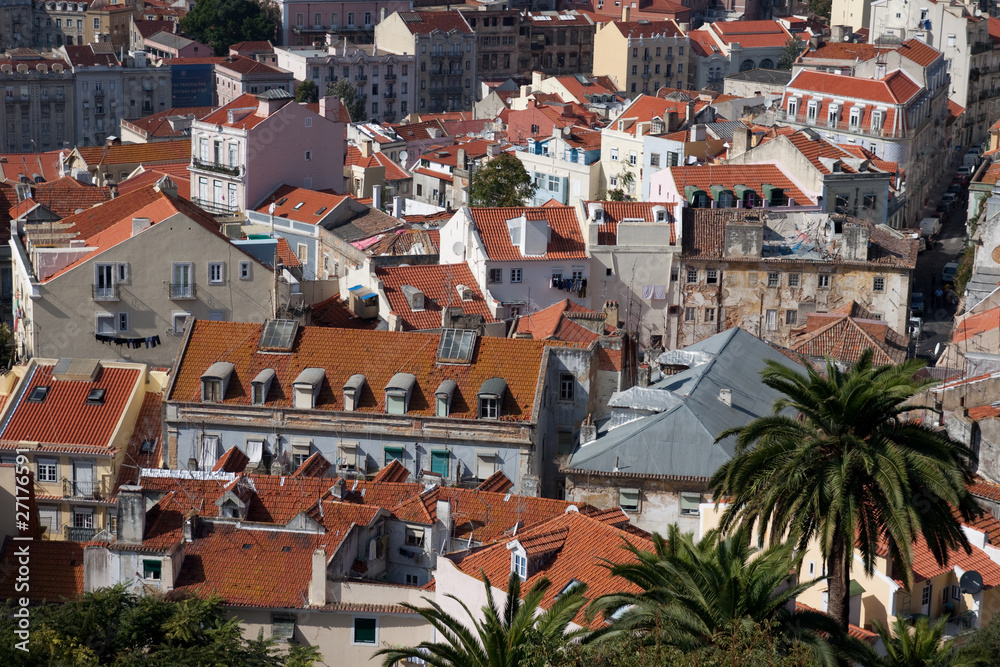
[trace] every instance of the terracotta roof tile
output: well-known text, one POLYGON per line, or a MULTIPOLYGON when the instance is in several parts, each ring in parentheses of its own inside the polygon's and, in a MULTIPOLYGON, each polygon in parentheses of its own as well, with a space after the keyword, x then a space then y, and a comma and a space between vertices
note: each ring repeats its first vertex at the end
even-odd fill
POLYGON ((186 130, 175 130, 170 126, 169 118, 180 116, 192 117, 199 120, 213 111, 213 107, 208 107, 185 107, 173 108, 140 118, 132 120, 122 120, 123 124, 145 134, 148 137, 177 137, 186 136, 186 130))
POLYGON ((120 66, 118 59, 114 53, 95 52, 91 44, 85 45, 66 45, 62 47, 65 51, 70 62, 74 68, 85 67, 99 66, 108 67, 116 67, 120 66))
POLYGON ((109 188, 85 184, 69 176, 65 176, 54 181, 38 184, 34 187, 33 199, 61 217, 66 218, 81 209, 86 209, 96 204, 102 203, 111 199, 111 192, 109 188))
POLYGON ((469 210, 486 250, 488 258, 494 261, 583 259, 587 257, 586 250, 575 211, 572 207, 552 207, 546 208, 473 208, 469 210), (525 256, 512 245, 507 222, 523 215, 535 220, 547 220, 551 231, 546 253, 538 256, 525 256))
POLYGON ((249 462, 248 456, 241 451, 238 447, 230 447, 217 461, 212 470, 215 472, 223 472, 240 473, 245 470, 249 462))
MULTIPOLYGON (((575 580, 587 585, 586 596, 590 601, 606 593, 623 591, 638 592, 638 588, 609 575, 606 565, 630 562, 634 559, 630 552, 622 548, 625 541, 642 549, 653 550, 651 541, 587 516, 580 512, 570 511, 533 527, 519 530, 516 538, 525 548, 530 544, 528 576, 521 588, 525 592, 542 577, 548 578, 552 584, 541 601, 542 608, 548 608, 567 585, 575 580), (539 556, 532 558, 531 552, 539 552, 539 556)), ((465 573, 476 578, 487 576, 495 587, 505 589, 511 566, 511 556, 506 544, 514 539, 510 539, 471 552, 455 564, 465 573)), ((573 621, 584 627, 598 627, 604 623, 600 618, 588 624, 585 606, 573 621)))
POLYGON ((631 38, 650 37, 658 35, 674 36, 683 34, 675 21, 670 20, 668 21, 631 21, 627 22, 623 21, 614 21, 613 24, 623 36, 631 38))
MULTIPOLYGON (((431 255, 439 255, 440 233, 437 229, 426 230, 422 229, 400 229, 380 235, 379 239, 364 248, 365 252, 370 256, 394 256, 418 254, 431 255)), ((408 216, 407 222, 413 224, 408 216)))
POLYGON ((851 365, 857 361, 865 350, 870 349, 875 353, 874 364, 898 364, 905 360, 908 352, 908 339, 891 329, 882 321, 858 319, 843 313, 810 313, 804 326, 794 331, 789 345, 792 350, 808 357, 830 357, 851 365))
POLYGON ((389 482, 392 483, 401 483, 406 482, 410 474, 408 470, 397 460, 393 460, 389 465, 383 467, 375 476, 372 480, 373 483, 389 482))
MULTIPOLYGON (((496 143, 485 140, 481 140, 447 146, 437 147, 427 152, 420 157, 421 161, 426 161, 448 166, 453 167, 457 167, 458 150, 464 150, 468 159, 470 160, 482 158, 487 154, 487 149, 490 144, 496 143)), ((447 177, 447 174, 442 174, 441 177, 447 177)), ((438 172, 431 172, 435 174, 438 172)))
POLYGON ((676 233, 674 217, 674 209, 676 205, 674 202, 619 202, 611 201, 591 202, 587 201, 585 205, 592 203, 600 203, 604 211, 604 222, 599 226, 598 235, 598 245, 607 246, 617 245, 617 230, 619 222, 625 219, 636 220, 642 220, 646 222, 656 222, 653 207, 660 206, 666 208, 668 217, 669 243, 673 246, 676 242, 676 233))
POLYGON ((130 397, 143 378, 140 369, 102 367, 94 382, 52 378, 54 365, 38 365, 27 380, 23 396, 0 433, 0 440, 9 442, 28 441, 42 442, 51 445, 87 445, 95 447, 108 447, 130 397), (48 385, 49 389, 44 401, 34 402, 27 399, 35 388, 48 385), (103 404, 89 404, 85 401, 92 389, 104 389, 103 404))
POLYGON ((514 333, 528 336, 537 340, 557 340, 576 343, 589 344, 598 339, 601 334, 574 321, 567 313, 595 316, 587 319, 600 319, 598 330, 607 333, 603 320, 604 316, 574 303, 568 299, 564 299, 546 308, 520 317, 514 323, 514 333))
POLYGON ((343 405, 342 388, 351 375, 363 373, 367 380, 357 411, 364 413, 385 413, 385 398, 383 389, 396 372, 409 372, 417 377, 417 386, 410 400, 408 415, 435 415, 433 392, 444 379, 453 379, 459 384, 451 406, 451 416, 457 418, 478 418, 475 396, 484 381, 493 377, 504 377, 508 386, 502 412, 505 419, 513 421, 530 421, 536 397, 538 375, 545 343, 538 341, 485 337, 478 339, 471 364, 436 364, 436 354, 440 336, 435 334, 300 327, 291 353, 278 355, 259 352, 257 348, 263 324, 198 321, 194 323, 187 346, 181 351, 170 401, 200 402, 201 375, 213 363, 226 360, 235 366, 223 404, 250 405, 249 381, 265 368, 271 368, 277 372, 266 405, 276 407, 291 407, 291 383, 303 369, 311 367, 324 368, 326 376, 316 402, 316 410, 341 410, 343 405))
POLYGON ((346 199, 347 195, 340 195, 286 185, 281 185, 264 200, 257 210, 258 213, 268 214, 270 203, 276 203, 274 216, 311 224, 317 224, 327 217, 333 209, 346 199))
POLYGON ((29 594, 33 604, 44 601, 57 602, 78 596, 84 592, 83 545, 75 542, 34 540, 30 544, 30 592, 20 591, 15 588, 18 574, 18 542, 9 542, 0 562, 0 594, 6 599, 14 599, 29 594))
POLYGON ((440 120, 436 119, 430 119, 421 122, 395 125, 388 126, 402 139, 407 142, 428 140, 433 139, 445 139, 449 138, 449 134, 440 120), (430 132, 434 131, 434 137, 430 132))
POLYGON ((185 163, 176 165, 159 165, 155 168, 145 169, 140 173, 118 184, 118 192, 119 196, 127 194, 139 189, 153 185, 164 176, 168 176, 177 186, 178 196, 185 199, 190 200, 190 174, 185 163))
POLYGON ((952 338, 952 343, 961 343, 970 339, 981 336, 983 334, 1000 328, 1000 307, 995 307, 983 312, 967 316, 959 323, 954 332, 952 338))
POLYGON ((513 483, 500 469, 478 485, 475 490, 481 491, 499 493, 506 493, 513 488, 513 483))
POLYGON ((465 19, 461 12, 454 10, 447 11, 429 11, 401 12, 400 16, 406 28, 413 34, 430 34, 436 31, 447 33, 454 31, 462 33, 470 33, 474 32, 465 19))
POLYGON ((266 117, 255 113, 259 106, 259 102, 256 95, 245 93, 236 98, 229 103, 201 119, 201 122, 244 130, 249 130, 264 121, 266 117), (229 111, 235 111, 233 123, 229 121, 229 111))
POLYGON ((796 205, 814 206, 815 201, 803 193, 781 166, 770 164, 752 164, 750 165, 698 165, 669 168, 669 175, 673 180, 680 195, 684 196, 686 187, 691 186, 703 191, 710 200, 714 200, 712 185, 721 186, 732 192, 737 185, 743 185, 751 188, 762 198, 762 185, 768 184, 781 188, 785 196, 794 199, 796 205))
POLYGON ((380 166, 385 168, 385 180, 390 182, 408 179, 412 177, 398 165, 387 155, 379 151, 373 153, 367 158, 362 157, 360 149, 357 146, 349 145, 345 157, 345 166, 352 166, 356 165, 365 168, 370 168, 380 166))
MULTIPOLYGON (((1000 502, 1000 484, 996 484, 981 477, 977 477, 975 483, 968 487, 969 492, 974 495, 983 498, 996 502, 1000 502)), ((996 414, 989 414, 990 419, 1000 416, 1000 409, 989 406, 982 407, 990 407, 990 410, 996 414)), ((979 419, 984 417, 972 417, 972 408, 969 412, 970 418, 979 419)))
POLYGON ((162 393, 157 392, 147 392, 143 398, 143 402, 138 415, 122 461, 119 467, 118 475, 112 497, 121 486, 135 484, 139 478, 139 473, 142 468, 158 468, 161 464, 162 393))
POLYGON ((289 245, 285 237, 279 237, 277 243, 277 256, 279 264, 291 268, 301 268, 302 264, 289 245))
POLYGON ((65 155, 64 151, 52 151, 41 153, 6 153, 0 154, 0 181, 6 180, 16 183, 22 174, 31 180, 37 174, 50 181, 60 178, 60 154, 65 155))
POLYGON ((355 315, 350 309, 347 303, 341 299, 339 294, 311 306, 312 318, 312 324, 317 326, 356 329, 374 329, 378 324, 378 318, 366 320, 355 315))
POLYGON ((178 140, 140 144, 125 144, 97 147, 78 147, 74 149, 89 167, 94 167, 101 165, 140 164, 148 166, 166 163, 190 163, 191 155, 191 143, 189 139, 178 139, 178 140))
POLYGON ((270 66, 255 59, 240 55, 235 55, 224 59, 217 67, 219 67, 243 74, 257 75, 261 74, 268 75, 280 76, 284 74, 289 74, 289 80, 292 75, 277 68, 270 66))
POLYGON ((719 21, 709 24, 707 29, 716 33, 727 44, 738 43, 744 48, 768 47, 783 47, 792 36, 781 24, 773 20, 758 20, 756 21, 719 21))
POLYGON ((903 56, 922 67, 927 67, 941 57, 942 53, 929 45, 917 39, 912 38, 903 42, 896 50, 903 56))
POLYGON ((803 61, 808 61, 814 59, 839 60, 845 60, 856 62, 871 60, 881 53, 886 53, 892 51, 892 47, 882 47, 865 43, 843 42, 827 41, 818 48, 807 51, 802 57, 803 61))
POLYGON ((399 317, 405 331, 439 329, 442 325, 442 312, 445 307, 459 307, 468 315, 481 315, 487 324, 495 321, 473 275, 466 264, 449 265, 420 265, 376 268, 376 275, 383 281, 385 293, 394 314, 399 317), (423 310, 412 310, 402 288, 407 285, 419 289, 424 295, 423 310), (466 287, 465 298, 457 289, 460 284, 466 287))
POLYGON ((882 79, 865 79, 807 69, 801 69, 788 84, 788 90, 813 91, 835 96, 853 98, 891 104, 905 104, 918 95, 924 88, 901 70, 895 70, 882 79))
POLYGON ((292 474, 292 477, 308 477, 323 478, 333 467, 331 463, 319 452, 315 452, 304 461, 300 465, 292 474))

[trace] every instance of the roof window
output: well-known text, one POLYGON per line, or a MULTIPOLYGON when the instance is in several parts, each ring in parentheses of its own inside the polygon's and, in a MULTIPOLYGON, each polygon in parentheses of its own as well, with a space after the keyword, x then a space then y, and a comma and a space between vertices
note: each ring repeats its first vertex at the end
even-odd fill
POLYGON ((401 415, 407 413, 409 399, 416 381, 415 375, 408 373, 398 372, 391 379, 385 388, 386 398, 386 413, 401 415))
POLYGON ((293 208, 293 210, 299 210, 304 205, 304 201, 299 201, 293 208))
POLYGON ((471 363, 475 347, 476 332, 472 330, 452 329, 442 329, 437 356, 437 361, 447 363, 471 363))
POLYGON ((448 417, 450 414, 450 409, 452 401, 457 384, 455 380, 448 379, 441 382, 435 393, 435 397, 436 409, 435 414, 439 417, 448 417))
POLYGON ((103 405, 106 391, 104 388, 92 388, 85 399, 85 403, 89 405, 103 405))
POLYGON ((234 369, 234 364, 227 362, 216 362, 209 367, 201 376, 202 388, 202 402, 220 402, 224 400, 229 379, 234 369))
POLYGON ((44 402, 50 389, 50 387, 46 385, 44 386, 37 386, 33 388, 27 399, 30 402, 44 402))
POLYGON ((276 374, 273 369, 268 368, 263 370, 251 381, 252 395, 252 405, 265 405, 270 388, 276 374))
POLYGON ((271 350, 290 351, 294 342, 296 331, 297 333, 298 322, 294 320, 270 320, 265 323, 258 346, 261 349, 271 350))
POLYGON ((299 374, 293 382, 293 407, 299 409, 311 409, 315 407, 317 398, 325 376, 325 371, 321 368, 306 368, 299 374))
POLYGON ((287 202, 287 197, 283 197, 277 201, 276 204, 279 207, 283 205, 283 204, 287 202))
POLYGON ((494 377, 484 381, 477 395, 479 400, 479 418, 484 419, 498 419, 500 415, 505 392, 507 387, 506 382, 503 378, 494 377))
POLYGON ((328 207, 324 206, 317 210, 315 214, 317 216, 318 216, 324 213, 327 209, 327 208, 328 207))
POLYGON ((343 387, 344 403, 344 411, 356 411, 360 402, 361 394, 367 378, 362 374, 354 374, 348 380, 343 387))

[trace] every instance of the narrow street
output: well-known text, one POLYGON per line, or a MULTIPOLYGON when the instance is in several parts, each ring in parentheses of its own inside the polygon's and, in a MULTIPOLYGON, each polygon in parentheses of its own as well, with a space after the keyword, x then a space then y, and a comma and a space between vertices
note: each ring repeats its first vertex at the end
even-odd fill
MULTIPOLYGON (((948 262, 957 261, 964 247, 966 235, 967 193, 964 187, 959 200, 949 213, 942 217, 942 230, 932 247, 919 254, 913 281, 913 292, 923 292, 924 302, 923 329, 916 346, 916 356, 926 359, 932 365, 935 359, 935 348, 939 344, 943 347, 950 339, 956 308, 952 304, 934 304, 934 291, 942 286, 941 271, 948 262)), ((933 210, 951 183, 951 179, 961 161, 959 155, 946 173, 946 178, 937 186, 927 205, 933 210)))

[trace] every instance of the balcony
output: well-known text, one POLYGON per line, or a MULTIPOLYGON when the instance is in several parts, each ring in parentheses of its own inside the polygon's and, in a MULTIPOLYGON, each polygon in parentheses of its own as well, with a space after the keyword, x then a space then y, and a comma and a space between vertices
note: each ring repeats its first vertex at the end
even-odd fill
POLYGON ((783 110, 779 110, 776 115, 776 120, 805 125, 841 131, 845 133, 887 138, 901 138, 912 137, 923 128, 924 122, 914 130, 895 130, 885 127, 873 127, 869 124, 854 124, 847 120, 840 119, 834 120, 826 118, 809 118, 807 113, 800 112, 793 114, 783 110))
POLYGON ((210 200, 206 200, 196 197, 192 197, 191 201, 204 210, 214 215, 224 215, 226 216, 239 214, 240 210, 240 206, 236 203, 228 204, 224 202, 217 203, 210 200))
POLYGON ((673 61, 675 56, 671 53, 667 53, 667 54, 663 56, 663 59, 667 61, 673 61))
POLYGON ((356 75, 355 80, 359 82, 366 81, 368 77, 367 76, 366 74, 360 74, 356 75))
POLYGON ((389 72, 385 74, 384 79, 386 81, 395 81, 397 77, 396 73, 389 72))
POLYGON ((645 53, 642 58, 643 61, 647 61, 648 62, 652 60, 652 56, 648 53, 645 53))
POLYGON ((443 59, 446 57, 446 53, 442 51, 443 52, 431 52, 430 56, 432 60, 438 60, 443 59))
POLYGON ((188 283, 168 283, 168 288, 169 298, 173 300, 192 300, 196 298, 196 289, 194 284, 188 283))
POLYGON ((70 526, 64 527, 65 538, 67 541, 82 542, 86 542, 91 541, 97 532, 95 528, 82 528, 70 526))
POLYGON ((94 301, 119 301, 120 297, 119 292, 119 285, 115 284, 110 286, 102 286, 92 285, 92 296, 94 301))
POLYGON ((96 481, 90 480, 86 481, 70 480, 65 478, 62 480, 63 486, 63 496, 67 498, 75 498, 98 499, 101 497, 102 486, 100 481, 96 481))
POLYGON ((197 158, 192 158, 192 168, 231 176, 238 177, 242 175, 242 166, 231 166, 221 162, 208 160, 201 160, 197 158))
POLYGON ((103 99, 104 95, 104 91, 102 89, 98 89, 94 91, 94 98, 97 99, 103 99))
POLYGON ((396 95, 395 91, 391 90, 387 90, 386 92, 385 90, 384 97, 387 99, 395 99, 396 95))

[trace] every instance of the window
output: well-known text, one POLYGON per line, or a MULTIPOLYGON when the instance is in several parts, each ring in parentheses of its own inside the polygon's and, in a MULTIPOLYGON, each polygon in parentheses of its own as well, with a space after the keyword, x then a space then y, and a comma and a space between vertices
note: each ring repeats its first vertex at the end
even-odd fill
POLYGON ((240 280, 250 280, 251 276, 251 263, 248 261, 241 261, 239 266, 240 274, 240 280))
POLYGON ((789 273, 788 276, 788 287, 798 287, 800 284, 800 278, 801 274, 797 273, 789 273))
POLYGON ((491 268, 489 271, 489 283, 502 283, 502 269, 498 268, 491 268))
POLYGON ((518 577, 522 580, 527 579, 527 558, 525 553, 518 549, 512 552, 512 571, 517 573, 518 577))
POLYGON ((680 515, 699 515, 699 505, 701 501, 701 496, 697 493, 680 493, 680 515))
POLYGON ((767 331, 773 331, 777 329, 777 310, 769 309, 765 312, 766 323, 765 321, 765 327, 767 331))
POLYGON ((312 151, 308 149, 305 153, 304 157, 305 161, 311 161, 312 157, 312 151))
POLYGON ((704 313, 705 317, 705 322, 714 322, 716 319, 716 308, 706 308, 704 313))
POLYGON ((58 459, 39 459, 37 463, 37 474, 39 482, 56 482, 58 478, 58 459))
POLYGON ((405 529, 405 544, 412 547, 423 548, 425 533, 423 526, 413 526, 407 525, 405 529))
POLYGON ((450 471, 450 454, 448 450, 431 450, 431 472, 441 475, 441 477, 447 479, 450 471))
POLYGON ((58 508, 54 508, 38 507, 39 527, 44 531, 42 535, 53 535, 59 528, 59 513, 58 508))
POLYGON ((210 284, 221 284, 224 279, 224 264, 220 262, 211 262, 208 266, 208 279, 210 284))
POLYGON ((174 263, 172 266, 171 298, 194 298, 193 270, 192 272, 193 265, 189 263, 174 263))
POLYGON ((931 598, 932 587, 930 584, 926 584, 922 590, 921 595, 921 605, 925 606, 930 604, 931 598))
POLYGON ((690 322, 694 322, 696 319, 696 309, 693 307, 685 307, 685 321, 690 322))
POLYGON ((420 578, 418 575, 410 574, 405 574, 404 577, 406 585, 417 586, 421 585, 420 582, 420 578))
POLYGON ((961 600, 961 591, 960 586, 952 585, 951 590, 952 599, 957 600, 961 600))
POLYGON ((94 527, 93 518, 93 511, 90 509, 74 509, 74 516, 73 525, 77 528, 86 528, 91 529, 94 527))
POLYGON ((619 491, 619 506, 626 511, 637 512, 639 509, 639 502, 640 496, 639 489, 635 488, 621 488, 619 491))
POLYGON ((480 480, 484 480, 488 478, 496 472, 496 459, 497 457, 495 452, 482 452, 477 454, 476 459, 476 478, 480 480))
POLYGON ((498 399, 491 397, 479 397, 479 417, 482 419, 498 419, 498 399))
POLYGON ((818 282, 817 286, 820 288, 829 288, 830 284, 830 274, 818 274, 818 282))
POLYGON ((112 313, 96 313, 96 333, 99 335, 113 335, 116 330, 116 316, 112 313))
POLYGON ((771 272, 767 274, 767 287, 778 287, 780 283, 780 277, 779 273, 775 272, 771 272))
POLYGON ((718 269, 708 269, 706 273, 706 284, 718 284, 718 269))
POLYGON ((559 383, 560 391, 560 400, 565 401, 570 401, 574 400, 575 388, 576 381, 574 376, 569 373, 561 373, 559 383))
POLYGON ((660 153, 650 153, 650 166, 655 167, 660 167, 660 153))
POLYGON ((388 465, 393 461, 399 461, 400 463, 404 463, 404 447, 400 446, 387 446, 384 447, 384 465, 388 465))
POLYGON ((637 153, 634 151, 630 151, 629 156, 629 164, 633 166, 637 164, 637 153))
POLYGON ((353 644, 370 645, 375 645, 378 643, 377 639, 378 631, 376 618, 364 618, 358 617, 354 619, 353 636, 353 644))
POLYGON ((510 283, 522 283, 522 269, 518 268, 512 268, 510 271, 510 283))
POLYGON ((885 281, 884 277, 874 277, 873 282, 873 291, 878 292, 885 292, 885 281))
POLYGON ((186 318, 190 317, 190 313, 185 311, 175 311, 172 313, 173 333, 179 335, 184 333, 186 318))
POLYGON ((947 37, 947 46, 952 48, 956 46, 956 35, 950 33, 947 37))
POLYGON ((159 560, 147 560, 145 559, 142 561, 143 565, 143 578, 147 580, 160 580, 161 576, 162 562, 159 560))
POLYGON ((610 159, 613 161, 618 161, 619 157, 618 156, 618 148, 616 147, 612 147, 610 151, 610 159))
POLYGON ((119 263, 117 266, 117 274, 116 278, 118 283, 127 283, 129 276, 129 263, 119 263))
POLYGON ((129 313, 125 312, 119 312, 118 315, 118 331, 129 331, 129 313))
POLYGON ((687 283, 692 284, 697 283, 698 273, 697 269, 687 269, 687 283))

